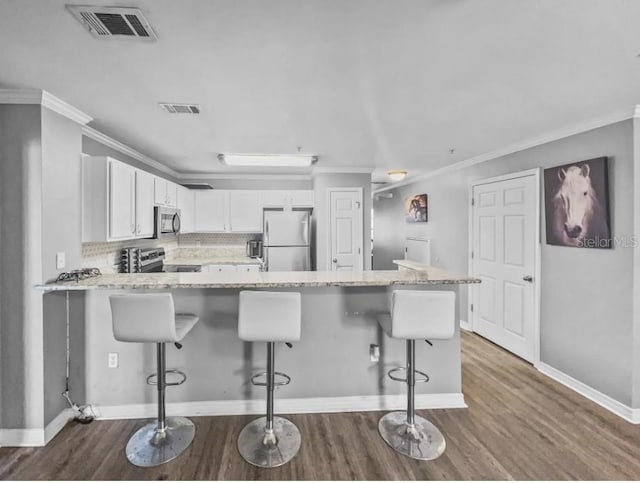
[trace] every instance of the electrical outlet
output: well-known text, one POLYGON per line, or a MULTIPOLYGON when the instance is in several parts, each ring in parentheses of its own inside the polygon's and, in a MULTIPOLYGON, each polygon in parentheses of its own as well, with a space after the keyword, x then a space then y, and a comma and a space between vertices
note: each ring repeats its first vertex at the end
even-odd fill
POLYGON ((373 362, 378 362, 380 358, 380 349, 379 345, 375 344, 370 344, 370 360, 373 362))
POLYGON ((109 353, 108 356, 108 367, 111 368, 118 368, 118 353, 109 353))
POLYGON ((61 269, 65 268, 66 262, 66 256, 65 252, 60 252, 56 254, 56 267, 57 269, 61 269))

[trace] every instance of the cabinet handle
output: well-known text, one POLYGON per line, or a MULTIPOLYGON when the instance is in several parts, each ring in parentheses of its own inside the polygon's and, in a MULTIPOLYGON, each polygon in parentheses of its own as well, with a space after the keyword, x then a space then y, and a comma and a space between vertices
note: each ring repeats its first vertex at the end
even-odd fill
POLYGON ((140 224, 137 224, 137 232, 138 234, 142 231, 141 230, 140 224))
POLYGON ((133 234, 135 234, 135 225, 133 224, 131 224, 131 228, 130 226, 131 232, 133 234))

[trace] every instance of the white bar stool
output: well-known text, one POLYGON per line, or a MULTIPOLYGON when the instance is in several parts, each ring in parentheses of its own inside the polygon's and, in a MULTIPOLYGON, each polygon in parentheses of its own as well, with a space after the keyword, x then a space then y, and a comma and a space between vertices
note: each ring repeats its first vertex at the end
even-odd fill
POLYGON ((200 319, 196 316, 189 314, 176 314, 171 293, 110 295, 110 300, 114 338, 119 341, 143 343, 152 342, 157 344, 157 373, 147 377, 147 384, 157 385, 158 399, 158 414, 157 421, 144 425, 130 438, 126 447, 126 454, 129 461, 136 466, 147 467, 156 466, 167 462, 175 458, 187 448, 193 440, 196 428, 189 419, 182 417, 165 417, 165 386, 181 385, 186 381, 186 375, 180 370, 166 370, 166 358, 165 343, 173 343, 179 348, 183 347, 179 343, 200 319), (170 383, 166 383, 166 373, 179 374, 183 379, 170 383), (153 377, 157 377, 157 382, 153 382, 153 377))
POLYGON ((380 419, 378 427, 381 435, 387 444, 400 454, 419 460, 434 460, 445 451, 446 443, 443 435, 434 425, 422 417, 415 415, 414 394, 416 382, 426 382, 430 379, 425 373, 415 370, 415 339, 443 340, 453 338, 455 330, 455 292, 448 291, 394 290, 392 296, 390 313, 378 314, 378 322, 389 337, 406 340, 406 366, 390 370, 388 374, 392 380, 407 382, 407 410, 388 413, 380 419), (403 379, 394 374, 399 371, 405 371, 406 375, 403 379), (417 381, 416 374, 422 377, 417 381))
POLYGON ((293 422, 281 417, 274 417, 274 387, 289 384, 290 377, 274 370, 275 355, 274 350, 275 342, 292 342, 300 340, 301 328, 301 293, 289 292, 241 291, 239 295, 239 321, 238 326, 239 338, 244 341, 257 342, 267 342, 267 371, 251 377, 252 384, 267 386, 267 402, 266 415, 251 422, 242 429, 238 438, 238 449, 241 455, 248 463, 265 468, 281 466, 291 460, 298 452, 301 442, 300 432, 293 422), (261 376, 266 376, 266 382, 257 381, 261 376), (282 380, 276 382, 275 375, 281 376, 282 380))

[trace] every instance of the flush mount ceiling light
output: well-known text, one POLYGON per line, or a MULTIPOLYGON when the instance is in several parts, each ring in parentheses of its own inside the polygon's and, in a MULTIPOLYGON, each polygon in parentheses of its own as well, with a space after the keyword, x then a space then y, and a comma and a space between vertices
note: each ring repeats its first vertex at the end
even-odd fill
POLYGON ((223 163, 230 166, 270 167, 297 167, 301 168, 310 166, 318 161, 318 157, 313 155, 306 155, 298 154, 292 155, 270 154, 219 154, 218 159, 223 163))
POLYGON ((408 171, 404 170, 399 170, 396 169, 392 170, 386 171, 389 178, 393 181, 399 181, 403 180, 406 176, 408 171))

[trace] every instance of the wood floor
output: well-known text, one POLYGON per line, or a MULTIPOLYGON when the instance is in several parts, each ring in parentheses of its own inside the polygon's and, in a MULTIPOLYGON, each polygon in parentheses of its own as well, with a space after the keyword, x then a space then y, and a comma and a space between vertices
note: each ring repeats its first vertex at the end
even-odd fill
POLYGON ((0 479, 120 480, 173 479, 290 480, 471 480, 536 479, 640 480, 640 427, 630 424, 539 373, 529 365, 478 336, 464 333, 463 338, 463 387, 468 409, 418 411, 441 429, 447 441, 447 448, 443 456, 433 462, 418 462, 398 455, 387 447, 377 434, 378 412, 288 416, 299 426, 303 444, 297 457, 285 466, 269 470, 259 469, 245 463, 237 453, 236 438, 241 429, 253 416, 192 418, 197 427, 196 440, 187 452, 172 462, 152 469, 137 468, 125 461, 124 448, 129 437, 139 426, 140 420, 96 421, 88 425, 71 423, 45 448, 0 448, 0 479))

